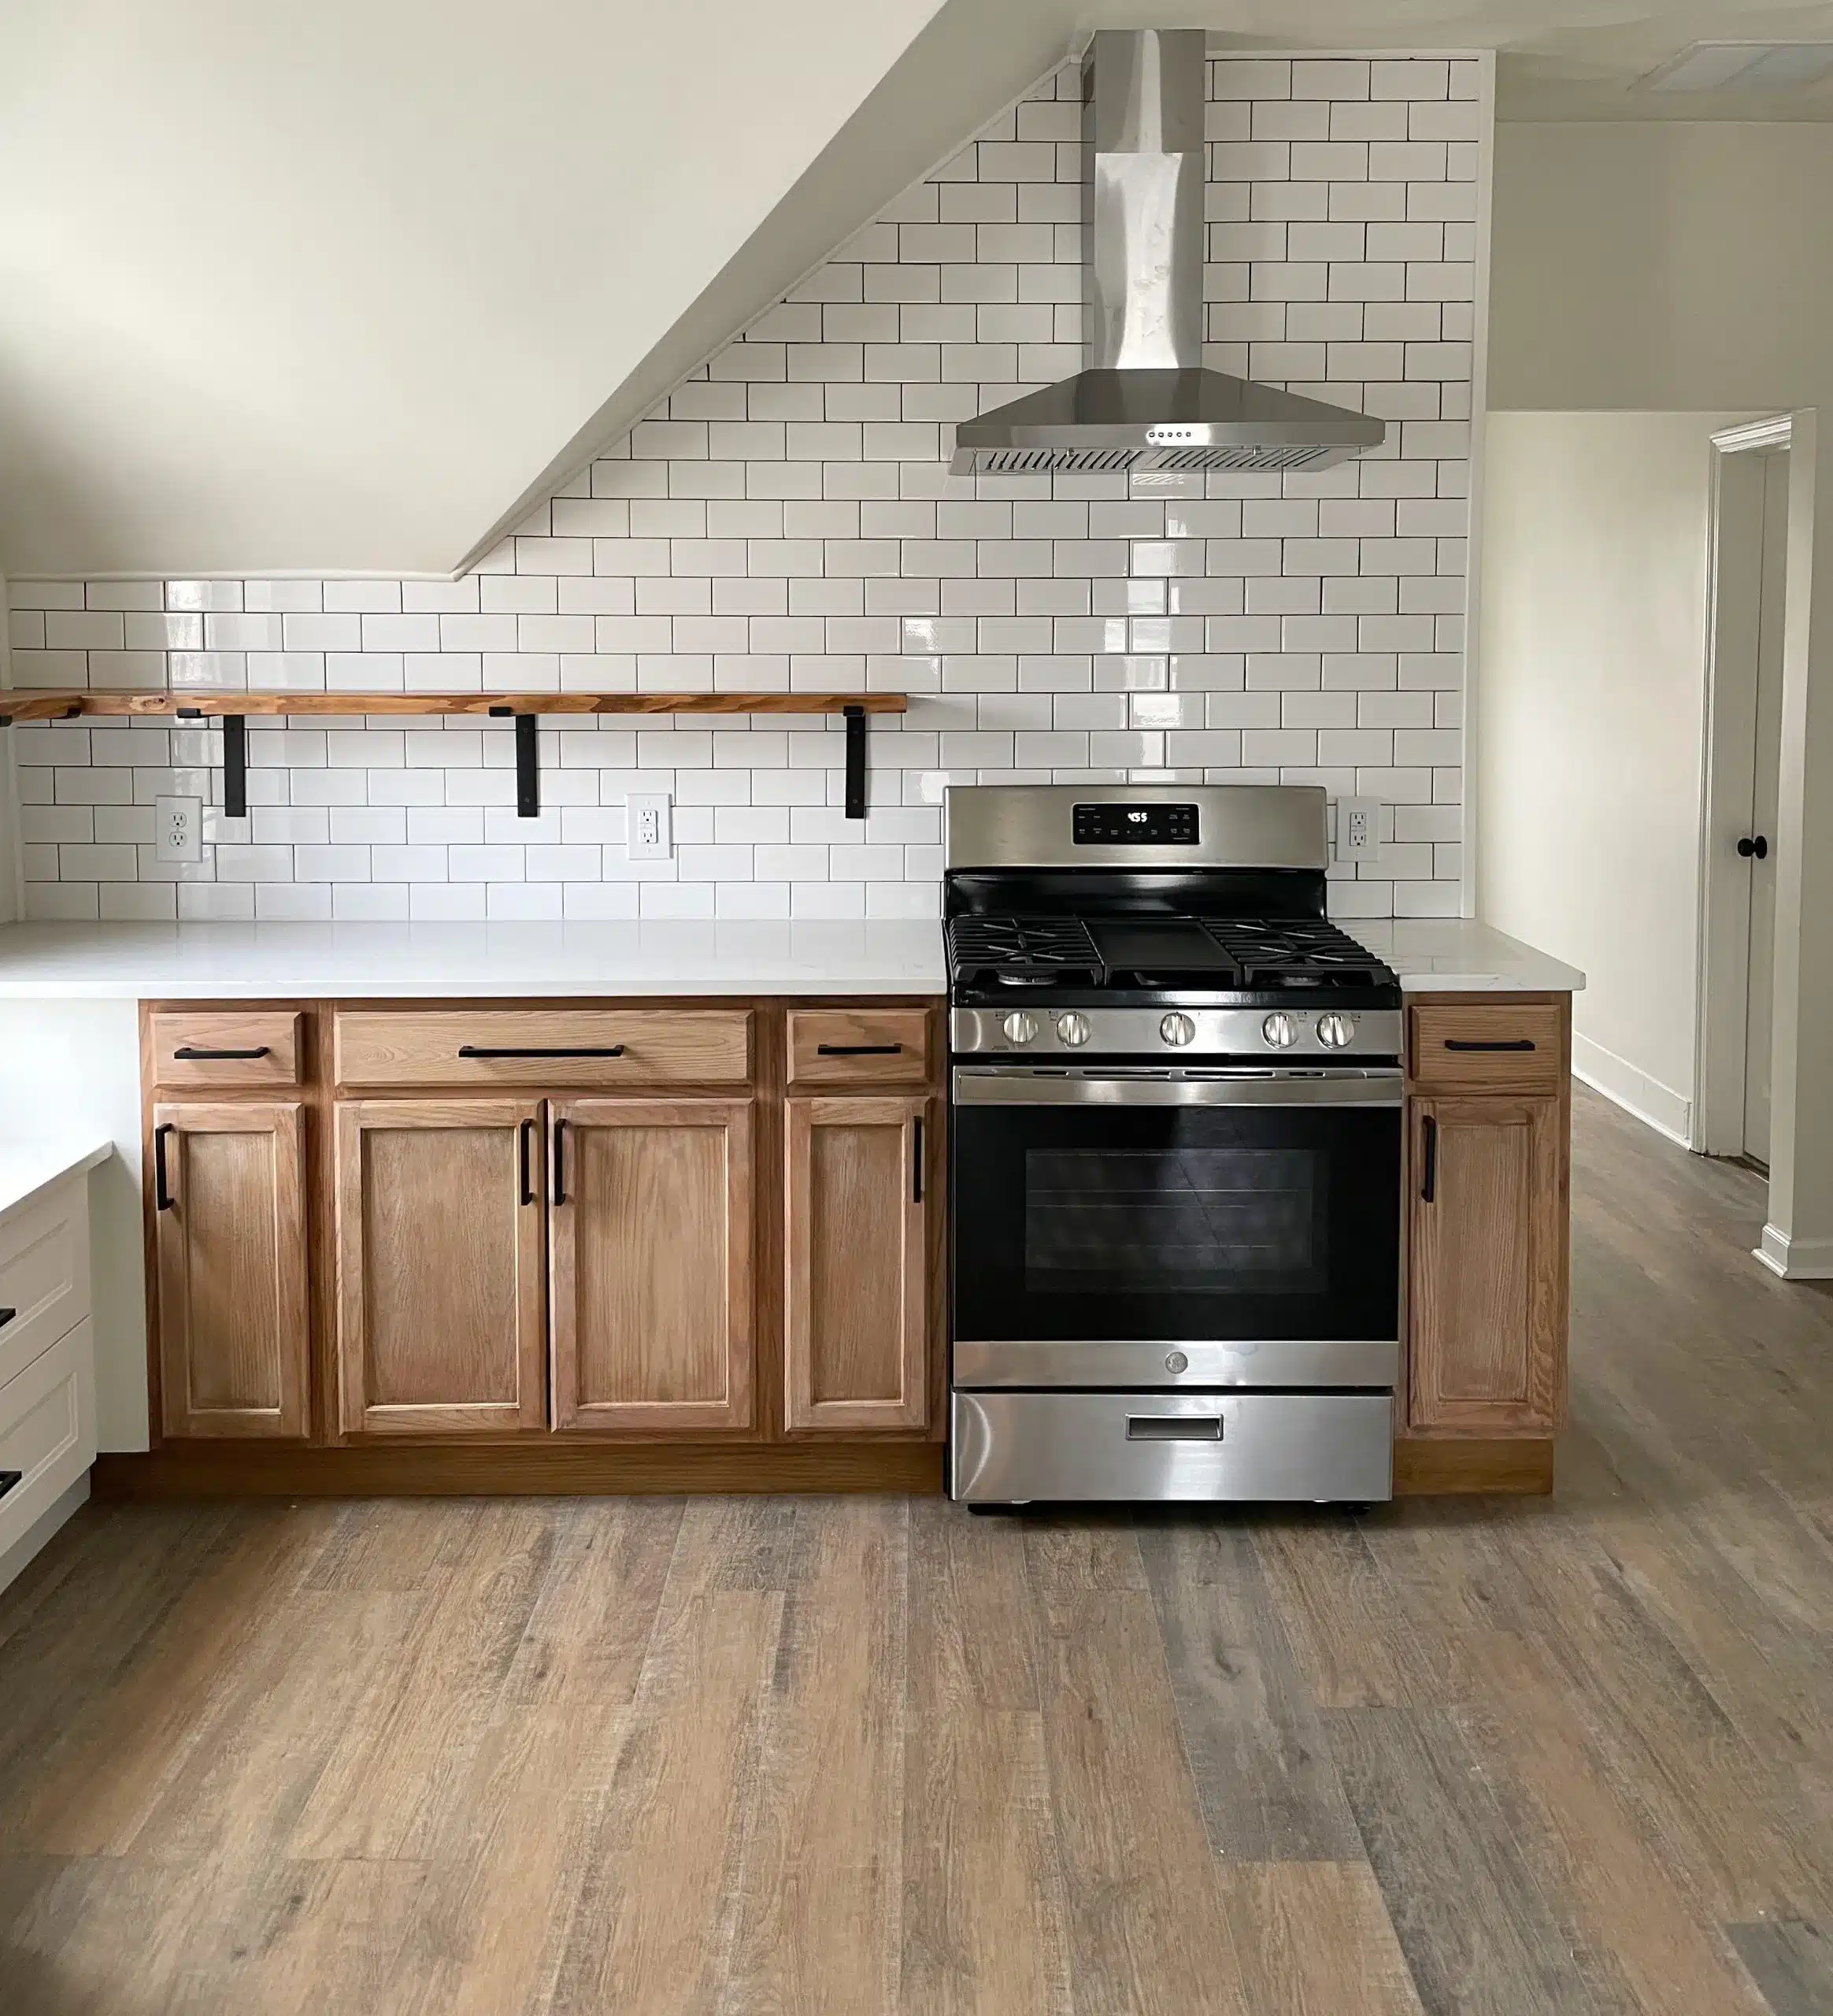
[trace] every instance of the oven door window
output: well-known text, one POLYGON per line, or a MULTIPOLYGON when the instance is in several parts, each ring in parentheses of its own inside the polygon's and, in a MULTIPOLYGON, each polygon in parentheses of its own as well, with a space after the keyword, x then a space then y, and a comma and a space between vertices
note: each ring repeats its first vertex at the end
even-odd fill
POLYGON ((1395 1109, 962 1106, 954 1114, 954 1284, 957 1336, 979 1340, 1387 1338, 1398 1334, 1400 1115, 1395 1109))

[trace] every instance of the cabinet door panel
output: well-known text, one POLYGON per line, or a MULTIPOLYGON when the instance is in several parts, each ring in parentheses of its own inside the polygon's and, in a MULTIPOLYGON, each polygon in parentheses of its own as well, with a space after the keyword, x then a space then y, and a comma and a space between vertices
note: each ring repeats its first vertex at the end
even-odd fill
POLYGON ((754 1414, 752 1109, 748 1100, 678 1099, 655 1101, 574 1100, 552 1106, 554 1419, 557 1428, 613 1432, 725 1430, 749 1427, 754 1414))
POLYGON ((1567 1250, 1565 1103, 1561 1099, 1415 1099, 1412 1110, 1409 1300, 1410 1419, 1414 1428, 1455 1433, 1550 1432, 1563 1414, 1567 1250))
POLYGON ((164 1166, 163 1204, 154 1182, 163 1429, 168 1436, 302 1436, 309 1432, 309 1346, 303 1108, 299 1102, 209 1104, 181 1102, 156 1105, 151 1170, 164 1166))
POLYGON ((499 1100, 358 1101, 337 1109, 338 1325, 341 1424, 346 1432, 450 1434, 543 1428, 546 1420, 538 1103, 499 1100))
POLYGON ((790 1429, 921 1429, 928 1419, 928 1341, 926 1280, 927 1143, 922 1134, 929 1104, 924 1098, 791 1098, 786 1102, 786 1421, 790 1429))

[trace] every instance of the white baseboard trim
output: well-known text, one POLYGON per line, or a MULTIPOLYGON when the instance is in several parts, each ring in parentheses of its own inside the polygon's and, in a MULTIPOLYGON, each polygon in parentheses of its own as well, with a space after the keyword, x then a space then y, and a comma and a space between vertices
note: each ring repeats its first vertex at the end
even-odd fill
POLYGON ((1833 1280, 1833 1238, 1810 1240, 1795 1238, 1766 1222, 1753 1255, 1776 1275, 1787 1280, 1833 1280))
POLYGON ((64 1525, 87 1502, 91 1495, 91 1472, 87 1469, 53 1502, 11 1546, 0 1555, 0 1592, 9 1585, 64 1525))
POLYGON ((1684 1147, 1692 1147, 1693 1102, 1576 1030, 1572 1039, 1573 1075, 1664 1136, 1684 1147))

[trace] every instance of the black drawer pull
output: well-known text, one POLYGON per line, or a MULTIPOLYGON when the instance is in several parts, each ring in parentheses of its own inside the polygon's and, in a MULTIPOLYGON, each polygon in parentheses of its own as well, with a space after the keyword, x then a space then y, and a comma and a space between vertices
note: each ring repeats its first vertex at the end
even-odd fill
POLYGON ((0 1499, 4 1499, 23 1479, 24 1473, 18 1469, 0 1470, 0 1499))
POLYGON ((13 1306, 0 1306, 0 1328, 3 1328, 15 1319, 17 1314, 17 1309, 13 1306))
POLYGON ((519 1125, 520 1199, 522 1206, 531 1206, 535 1201, 531 1180, 531 1139, 535 1122, 530 1119, 524 1119, 519 1125))
POLYGON ((920 1205, 924 1199, 925 1129, 924 1119, 920 1116, 914 1119, 913 1162, 913 1201, 920 1205))
POLYGON ((1435 1202, 1438 1138, 1438 1123, 1434 1117, 1428 1114, 1422 1118, 1422 1175, 1420 1195, 1422 1202, 1430 1203, 1435 1202))
POLYGON ((534 1059, 618 1058, 624 1054, 624 1045, 603 1047, 487 1047, 462 1043, 456 1053, 460 1058, 470 1060, 534 1059))
POLYGON ((165 1137, 175 1130, 172 1123, 165 1123, 156 1126, 154 1133, 155 1202, 157 1210, 162 1212, 172 1208, 173 1200, 169 1191, 165 1137))
POLYGON ((900 1043, 850 1045, 822 1043, 817 1045, 817 1055, 838 1057, 889 1055, 900 1054, 904 1047, 900 1043))
POLYGON ((1126 1438, 1131 1441, 1194 1441, 1220 1442, 1224 1439, 1224 1420, 1219 1416, 1209 1417, 1128 1415, 1126 1422, 1126 1438))
POLYGON ((563 1117, 555 1117, 553 1124, 553 1181, 551 1201, 555 1206, 563 1206, 567 1201, 564 1183, 563 1138, 567 1123, 563 1117))
POLYGON ((1448 1038, 1444 1040, 1444 1048, 1453 1052, 1532 1052, 1537 1049, 1535 1040, 1523 1038, 1505 1040, 1472 1040, 1448 1038))
POLYGON ((206 1048, 187 1045, 177 1047, 172 1054, 176 1061, 254 1061, 271 1055, 270 1047, 263 1045, 250 1048, 206 1048))

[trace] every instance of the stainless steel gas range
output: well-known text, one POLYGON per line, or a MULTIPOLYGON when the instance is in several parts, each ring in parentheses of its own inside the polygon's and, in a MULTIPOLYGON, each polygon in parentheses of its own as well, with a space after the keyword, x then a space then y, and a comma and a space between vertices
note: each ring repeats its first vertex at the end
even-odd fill
POLYGON ((945 914, 950 980, 950 1492, 987 1506, 1039 1500, 1378 1500, 1391 1496, 1392 1405, 1399 1359, 1402 996, 1394 974, 1325 917, 1326 798, 1316 788, 1152 786, 953 788, 947 795, 945 914))

